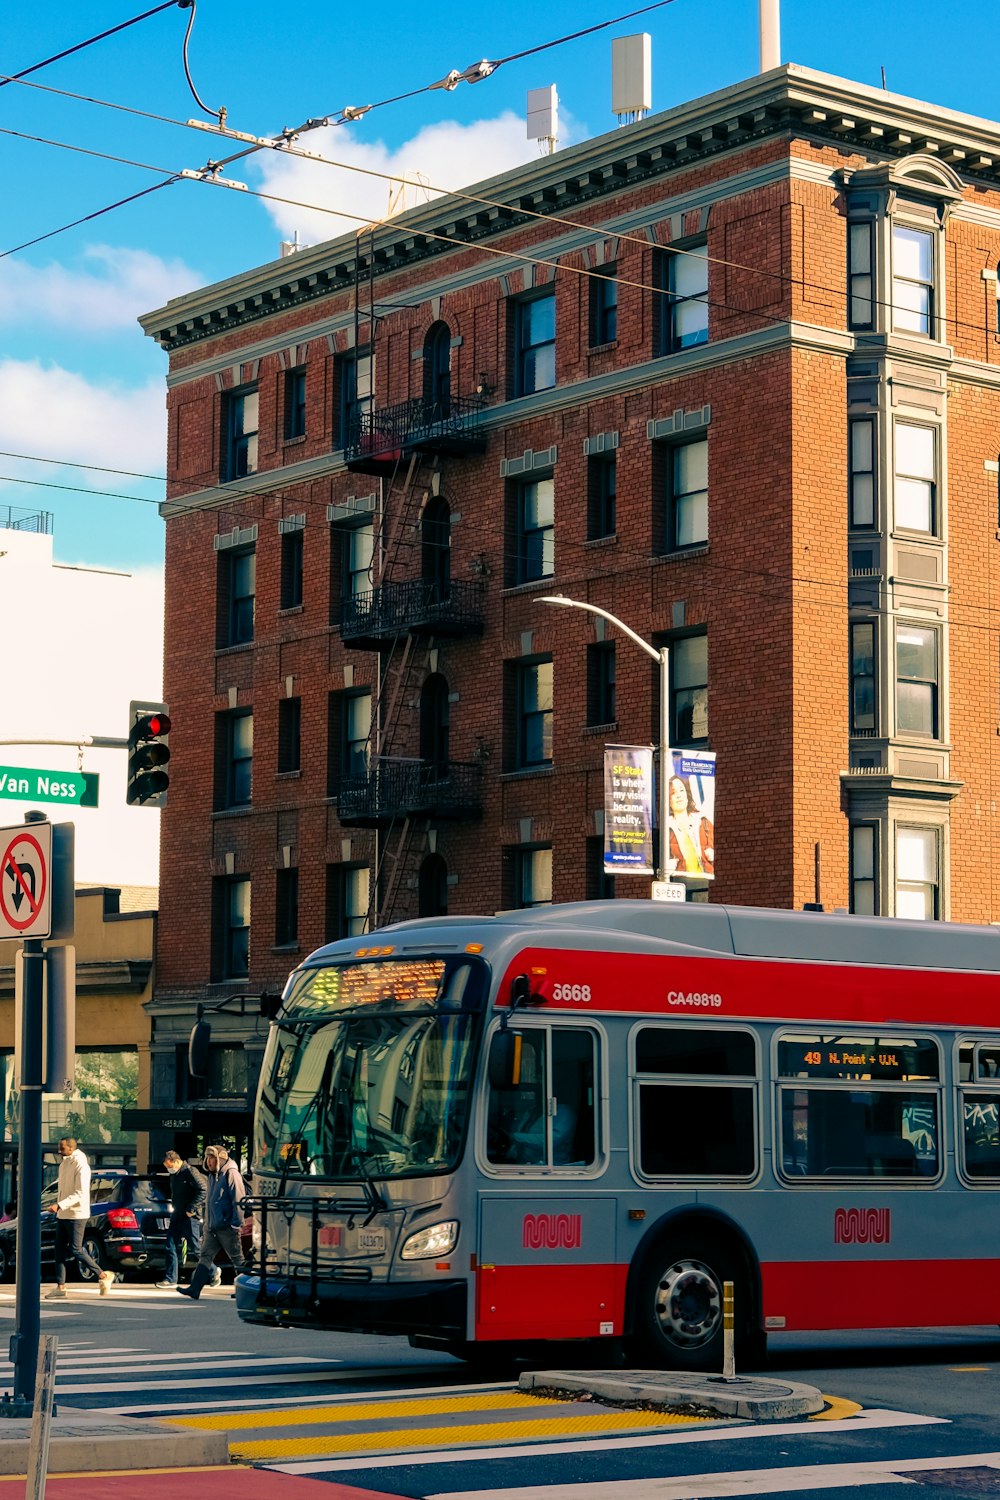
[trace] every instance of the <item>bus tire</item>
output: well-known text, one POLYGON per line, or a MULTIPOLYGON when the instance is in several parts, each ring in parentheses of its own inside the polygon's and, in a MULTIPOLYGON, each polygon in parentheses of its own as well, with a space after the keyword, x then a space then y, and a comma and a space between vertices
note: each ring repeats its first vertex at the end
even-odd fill
POLYGON ((652 1248, 639 1276, 633 1322, 632 1351, 654 1368, 721 1372, 723 1364, 723 1282, 733 1281, 737 1310, 745 1295, 735 1258, 727 1248, 717 1242, 694 1235, 664 1240, 652 1248))

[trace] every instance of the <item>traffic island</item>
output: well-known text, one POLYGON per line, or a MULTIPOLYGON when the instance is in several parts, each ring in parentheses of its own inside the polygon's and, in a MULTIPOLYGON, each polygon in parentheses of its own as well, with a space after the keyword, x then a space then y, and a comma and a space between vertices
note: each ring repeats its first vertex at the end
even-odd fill
POLYGON ((809 1385, 755 1377, 727 1377, 697 1373, 653 1371, 548 1371, 527 1371, 519 1377, 520 1390, 539 1396, 550 1396, 554 1393, 584 1395, 611 1405, 638 1405, 735 1421, 771 1421, 815 1415, 824 1409, 825 1401, 819 1390, 809 1385))
MULTIPOLYGON (((194 1431, 153 1422, 77 1409, 56 1412, 52 1419, 47 1464, 48 1472, 87 1472, 122 1469, 130 1472, 160 1468, 199 1467, 229 1464, 227 1432, 194 1431)), ((0 1432, 0 1476, 22 1475, 27 1472, 32 1419, 14 1417, 5 1421, 0 1432)))

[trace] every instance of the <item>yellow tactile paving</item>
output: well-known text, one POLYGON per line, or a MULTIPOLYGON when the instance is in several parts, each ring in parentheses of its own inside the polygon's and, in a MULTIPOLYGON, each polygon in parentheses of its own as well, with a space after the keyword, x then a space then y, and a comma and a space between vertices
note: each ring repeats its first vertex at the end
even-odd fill
POLYGON ((515 1391, 505 1391, 476 1395, 411 1398, 360 1403, 342 1403, 317 1407, 270 1410, 253 1413, 216 1414, 187 1417, 162 1417, 169 1425, 211 1430, 236 1430, 341 1422, 376 1421, 384 1418, 406 1416, 434 1416, 466 1411, 509 1409, 564 1404, 559 1398, 540 1398, 515 1391))
POLYGON ((863 1409, 861 1405, 847 1399, 824 1395, 822 1399, 826 1404, 821 1412, 812 1415, 807 1419, 811 1421, 828 1421, 839 1420, 856 1415, 863 1409))
POLYGON ((232 1457, 252 1460, 301 1457, 350 1453, 394 1452, 419 1448, 437 1449, 582 1436, 630 1431, 719 1420, 648 1411, 605 1411, 576 1417, 541 1418, 534 1421, 488 1422, 431 1428, 372 1430, 340 1435, 333 1433, 315 1437, 248 1441, 238 1439, 229 1446, 232 1457))

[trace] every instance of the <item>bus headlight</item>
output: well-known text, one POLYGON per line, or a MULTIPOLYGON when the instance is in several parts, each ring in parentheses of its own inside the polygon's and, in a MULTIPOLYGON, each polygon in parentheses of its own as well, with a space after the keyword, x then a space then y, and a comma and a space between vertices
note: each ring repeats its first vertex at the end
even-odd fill
POLYGON ((458 1221, 446 1221, 428 1227, 410 1236, 404 1243, 400 1253, 402 1259, 436 1258, 449 1254, 454 1248, 458 1240, 459 1225, 458 1221))

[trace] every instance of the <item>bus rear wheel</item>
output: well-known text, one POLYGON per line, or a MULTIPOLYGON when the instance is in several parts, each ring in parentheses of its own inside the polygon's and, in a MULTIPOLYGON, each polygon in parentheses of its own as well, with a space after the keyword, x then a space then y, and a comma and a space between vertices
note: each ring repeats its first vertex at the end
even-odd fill
POLYGON ((695 1238, 664 1241, 650 1253, 639 1280, 635 1312, 633 1347, 636 1354, 658 1368, 699 1371, 721 1371, 723 1362, 723 1282, 734 1281, 737 1308, 741 1302, 738 1272, 731 1255, 721 1246, 695 1238))

